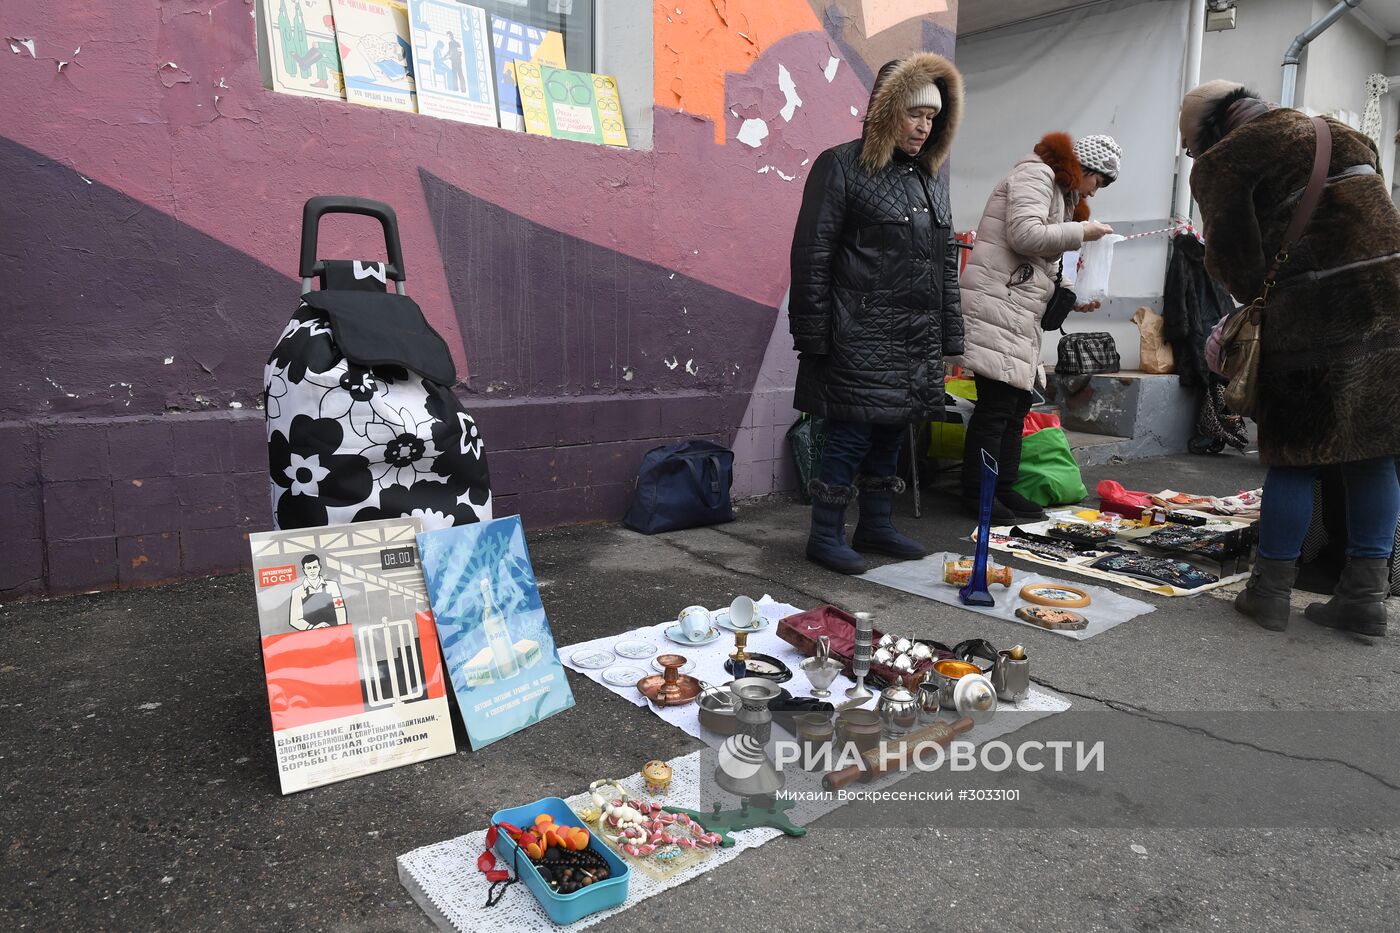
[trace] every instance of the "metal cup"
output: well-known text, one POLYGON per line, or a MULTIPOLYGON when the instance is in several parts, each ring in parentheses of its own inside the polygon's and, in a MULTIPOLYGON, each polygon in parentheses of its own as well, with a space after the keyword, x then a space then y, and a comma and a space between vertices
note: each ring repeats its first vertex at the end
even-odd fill
POLYGON ((812 687, 812 695, 820 699, 830 696, 830 686, 842 670, 841 662, 833 658, 818 659, 814 657, 805 659, 799 664, 799 668, 804 672, 812 687))
POLYGON ((920 721, 924 723, 930 723, 938 720, 941 706, 940 697, 940 685, 937 680, 925 680, 918 685, 918 697, 920 709, 920 721))
POLYGON ((1018 660, 1011 658, 1007 650, 998 651, 998 657, 992 672, 991 680, 1000 702, 1017 703, 1028 695, 1030 686, 1029 669, 1029 659, 1023 658, 1018 660))

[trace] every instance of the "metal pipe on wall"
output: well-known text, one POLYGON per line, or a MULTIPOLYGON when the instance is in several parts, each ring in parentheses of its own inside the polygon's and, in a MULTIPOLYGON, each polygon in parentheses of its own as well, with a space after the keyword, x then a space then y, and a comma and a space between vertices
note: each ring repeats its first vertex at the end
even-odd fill
POLYGON ((1351 9, 1359 6, 1363 0, 1340 0, 1335 6, 1295 38, 1286 51, 1283 61, 1283 85, 1280 104, 1285 107, 1295 107, 1297 72, 1304 48, 1325 31, 1351 9))
MULTIPOLYGON (((1186 0, 1189 8, 1185 66, 1182 83, 1182 96, 1200 83, 1200 76, 1207 5, 1207 0, 1186 0)), ((1184 141, 1178 138, 1179 149, 1176 167, 1176 182, 1173 201, 1173 217, 1190 218, 1192 198, 1189 180, 1192 160, 1186 155, 1184 141)))

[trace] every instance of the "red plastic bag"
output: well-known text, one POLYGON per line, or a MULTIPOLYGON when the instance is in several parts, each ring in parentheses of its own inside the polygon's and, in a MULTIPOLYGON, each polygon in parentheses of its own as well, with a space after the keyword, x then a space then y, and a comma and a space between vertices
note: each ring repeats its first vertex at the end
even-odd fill
POLYGON ((1032 411, 1026 415, 1023 425, 1023 438, 1046 428, 1063 427, 1058 414, 1051 412, 1038 412, 1032 411))
POLYGON ((1153 505, 1150 495, 1144 492, 1125 489, 1120 483, 1110 480, 1101 480, 1096 487, 1096 492, 1100 498, 1100 510, 1118 513, 1127 518, 1139 518, 1143 511, 1153 505))

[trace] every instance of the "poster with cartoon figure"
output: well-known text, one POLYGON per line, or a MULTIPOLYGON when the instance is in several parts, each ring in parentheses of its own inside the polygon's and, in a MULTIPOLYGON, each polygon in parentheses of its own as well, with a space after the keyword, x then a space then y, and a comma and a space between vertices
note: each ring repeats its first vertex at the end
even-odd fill
POLYGON ((347 101, 389 109, 413 112, 417 111, 415 79, 406 6, 402 4, 377 0, 332 0, 347 101))
POLYGON ((438 639, 418 557, 417 537, 422 525, 415 517, 250 535, 268 698, 281 785, 284 794, 453 753, 455 748, 438 639))
POLYGON ((344 99, 344 87, 332 9, 332 0, 266 0, 257 7, 259 34, 259 57, 265 85, 284 93, 339 100, 344 99))
POLYGON ((500 519, 428 532, 418 535, 423 569, 447 668, 472 748, 479 749, 575 705, 541 600, 518 515, 500 519))
POLYGON ((497 126, 495 94, 485 13, 482 9, 451 0, 409 0, 408 8, 414 55, 414 68, 420 113, 481 125, 497 126))

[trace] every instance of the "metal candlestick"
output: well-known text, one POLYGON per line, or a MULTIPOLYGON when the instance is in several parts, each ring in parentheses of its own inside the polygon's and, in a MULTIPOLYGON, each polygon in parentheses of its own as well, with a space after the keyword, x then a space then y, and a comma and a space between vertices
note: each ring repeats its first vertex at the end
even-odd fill
POLYGON ((855 612, 854 616, 855 620, 855 635, 852 668, 856 683, 846 691, 846 696, 851 699, 868 699, 873 695, 865 686, 865 679, 870 669, 873 650, 873 615, 867 612, 855 612))
POLYGON ((737 631, 734 633, 735 639, 735 650, 730 656, 730 671, 735 680, 743 679, 747 674, 747 661, 749 656, 746 650, 747 632, 737 631))
POLYGON ((994 607, 995 601, 988 588, 987 571, 991 519, 999 470, 997 461, 984 449, 981 453, 982 462, 978 535, 971 579, 959 592, 959 599, 963 605, 994 607))

